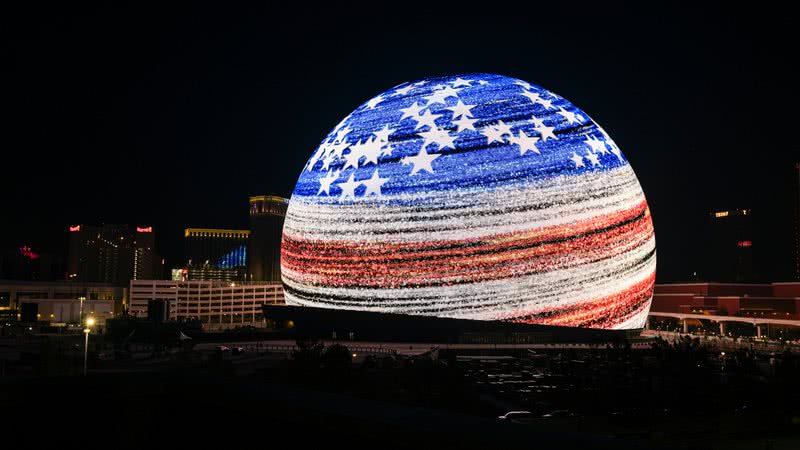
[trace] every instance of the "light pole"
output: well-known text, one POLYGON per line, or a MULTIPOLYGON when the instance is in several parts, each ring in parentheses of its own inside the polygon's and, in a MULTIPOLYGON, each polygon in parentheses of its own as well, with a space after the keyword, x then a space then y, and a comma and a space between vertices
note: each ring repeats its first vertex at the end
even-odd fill
POLYGON ((86 327, 83 331, 85 335, 84 356, 83 375, 86 376, 87 374, 88 346, 89 335, 91 331, 91 327, 95 324, 95 320, 93 317, 89 317, 86 321, 86 327))
POLYGON ((84 296, 80 296, 79 299, 80 303, 79 312, 79 322, 80 324, 83 320, 82 314, 83 308, 83 303, 86 297, 84 296))

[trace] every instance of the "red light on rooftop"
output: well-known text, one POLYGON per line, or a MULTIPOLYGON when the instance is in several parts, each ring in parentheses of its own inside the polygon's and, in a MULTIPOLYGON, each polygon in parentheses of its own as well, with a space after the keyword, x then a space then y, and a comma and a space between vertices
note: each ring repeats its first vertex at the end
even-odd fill
POLYGON ((152 231, 152 227, 145 227, 147 228, 141 227, 137 227, 136 230, 137 232, 142 233, 151 233, 152 231))
POLYGON ((69 229, 70 232, 76 232, 80 231, 81 227, 82 226, 79 225, 75 226, 70 226, 69 229))
POLYGON ((752 245, 752 241, 747 240, 745 241, 740 241, 736 244, 740 247, 751 247, 752 245))

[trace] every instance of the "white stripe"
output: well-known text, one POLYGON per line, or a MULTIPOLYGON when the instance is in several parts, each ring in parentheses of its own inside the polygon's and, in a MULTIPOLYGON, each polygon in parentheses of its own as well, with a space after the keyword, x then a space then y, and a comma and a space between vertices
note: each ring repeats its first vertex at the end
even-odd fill
POLYGON ((400 196, 392 199, 413 202, 414 206, 365 202, 349 204, 319 203, 312 199, 294 196, 290 202, 283 231, 287 236, 298 239, 326 241, 335 240, 394 243, 468 239, 562 225, 614 213, 635 207, 645 199, 637 180, 628 164, 617 169, 574 176, 558 177, 527 186, 504 187, 489 191, 484 190, 423 193, 420 197, 400 196), (506 209, 504 213, 487 216, 487 210, 506 209), (541 209, 518 211, 513 209, 540 205, 541 209), (434 237, 429 230, 436 230, 434 237))

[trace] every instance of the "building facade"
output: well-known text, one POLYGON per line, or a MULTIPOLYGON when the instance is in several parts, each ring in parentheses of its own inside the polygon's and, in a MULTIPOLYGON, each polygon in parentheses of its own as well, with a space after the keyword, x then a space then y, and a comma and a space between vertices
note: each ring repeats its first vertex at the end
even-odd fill
POLYGON ((252 281, 281 282, 280 264, 280 254, 283 225, 288 205, 288 199, 275 196, 254 196, 249 199, 250 207, 249 212, 251 225, 248 258, 248 275, 252 281))
POLYGON ((185 231, 185 251, 186 265, 181 271, 179 280, 234 281, 246 281, 248 253, 249 230, 222 229, 188 228, 185 231))
POLYGON ((127 300, 127 288, 96 283, 80 283, 63 281, 48 282, 6 281, 0 280, 0 307, 11 317, 19 314, 23 304, 36 304, 38 320, 53 323, 81 323, 82 317, 93 316, 99 324, 103 324, 106 319, 114 317, 122 312, 127 300))
POLYGON ((163 270, 163 262, 155 250, 155 235, 152 227, 138 227, 131 229, 128 225, 106 224, 100 226, 82 225, 69 226, 69 250, 67 280, 79 282, 96 282, 124 286, 132 279, 152 279, 161 277, 163 270))
POLYGON ((166 320, 200 320, 203 324, 204 329, 213 330, 248 326, 263 327, 265 323, 261 306, 265 304, 284 305, 283 287, 281 283, 197 281, 131 280, 128 313, 133 317, 148 318, 148 304, 155 302, 163 302, 166 307, 166 320))
POLYGON ((652 313, 698 314, 768 319, 800 320, 800 283, 742 284, 738 283, 686 283, 656 285, 650 311, 652 313))

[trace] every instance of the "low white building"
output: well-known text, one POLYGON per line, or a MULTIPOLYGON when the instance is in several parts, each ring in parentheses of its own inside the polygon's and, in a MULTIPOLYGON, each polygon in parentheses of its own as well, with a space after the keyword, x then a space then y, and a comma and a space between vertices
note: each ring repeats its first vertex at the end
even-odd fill
POLYGON ((265 323, 261 306, 265 304, 276 305, 285 304, 282 283, 250 282, 191 281, 156 280, 131 280, 130 285, 128 307, 128 314, 137 317, 147 318, 148 302, 152 300, 163 300, 167 306, 167 319, 172 320, 196 319, 202 321, 204 329, 223 329, 244 326, 264 327, 265 323))
POLYGON ((73 323, 77 323, 89 316, 93 317, 98 325, 104 325, 106 320, 114 317, 122 311, 126 302, 127 288, 97 283, 88 283, 72 281, 22 281, 0 280, 0 314, 13 315, 17 319, 21 318, 20 310, 23 304, 36 304, 37 320, 55 325, 73 323))

